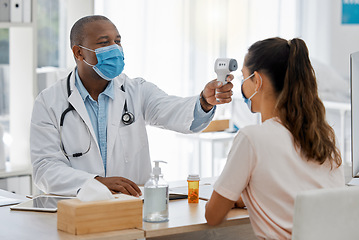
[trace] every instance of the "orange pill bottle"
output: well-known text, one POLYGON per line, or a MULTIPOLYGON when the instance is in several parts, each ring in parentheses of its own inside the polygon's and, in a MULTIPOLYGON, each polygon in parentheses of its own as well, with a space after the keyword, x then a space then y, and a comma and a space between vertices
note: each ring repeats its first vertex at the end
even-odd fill
POLYGON ((198 174, 189 174, 187 179, 188 185, 188 203, 198 203, 199 201, 199 184, 200 178, 198 174))

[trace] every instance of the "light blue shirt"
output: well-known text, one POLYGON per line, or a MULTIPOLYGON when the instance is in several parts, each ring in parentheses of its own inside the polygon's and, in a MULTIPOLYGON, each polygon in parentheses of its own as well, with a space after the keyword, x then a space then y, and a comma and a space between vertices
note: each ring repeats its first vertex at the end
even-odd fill
MULTIPOLYGON (((77 69, 75 71, 75 84, 83 100, 91 121, 98 142, 101 155, 104 166, 105 172, 106 174, 107 148, 107 130, 108 108, 109 99, 114 99, 114 94, 113 81, 109 81, 109 82, 106 88, 98 97, 98 101, 94 100, 83 85, 79 77, 77 69)), ((202 129, 206 125, 210 122, 214 114, 216 106, 213 107, 208 113, 204 112, 200 104, 200 98, 198 98, 195 106, 194 113, 194 119, 191 125, 190 130, 196 132, 202 129)))
POLYGON ((215 112, 216 106, 214 106, 207 114, 202 108, 200 102, 200 96, 197 100, 194 111, 194 119, 192 122, 190 129, 191 131, 196 132, 200 131, 205 126, 211 121, 213 117, 215 112))
POLYGON ((91 121, 98 143, 100 151, 104 166, 105 172, 106 173, 107 146, 107 135, 108 103, 110 98, 114 100, 114 94, 113 81, 109 81, 109 82, 106 88, 98 97, 98 101, 95 101, 91 96, 83 85, 79 77, 78 73, 76 68, 76 75, 75 73, 76 79, 75 84, 83 100, 91 121))

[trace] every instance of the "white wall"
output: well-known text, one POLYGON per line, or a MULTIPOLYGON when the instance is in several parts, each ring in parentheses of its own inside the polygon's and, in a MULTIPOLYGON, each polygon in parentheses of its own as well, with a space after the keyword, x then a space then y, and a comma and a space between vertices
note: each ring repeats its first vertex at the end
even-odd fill
POLYGON ((76 64, 71 50, 70 43, 70 31, 74 23, 82 17, 89 15, 92 15, 94 12, 94 0, 66 0, 65 4, 66 12, 66 28, 67 30, 64 38, 66 42, 66 47, 67 48, 62 51, 66 51, 66 65, 65 67, 69 69, 73 68, 76 64))
POLYGON ((299 1, 300 9, 299 9, 302 20, 300 24, 299 31, 300 36, 305 40, 309 48, 310 56, 330 66, 335 70, 343 77, 348 80, 349 78, 349 54, 353 52, 359 51, 359 24, 341 24, 342 4, 342 0, 304 0, 299 1))
POLYGON ((354 52, 359 51, 359 24, 341 24, 341 10, 342 12, 341 4, 341 0, 331 0, 331 23, 330 30, 331 28, 330 36, 332 40, 331 48, 330 63, 337 69, 340 74, 346 78, 349 78, 349 55, 354 52))

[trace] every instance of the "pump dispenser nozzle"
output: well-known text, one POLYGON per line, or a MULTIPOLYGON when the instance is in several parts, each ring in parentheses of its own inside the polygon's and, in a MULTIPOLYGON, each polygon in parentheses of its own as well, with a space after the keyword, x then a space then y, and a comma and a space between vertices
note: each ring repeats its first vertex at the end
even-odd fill
POLYGON ((161 168, 159 167, 159 163, 164 163, 168 164, 166 163, 168 162, 160 160, 156 160, 152 162, 156 163, 155 164, 155 167, 153 167, 153 173, 155 176, 159 176, 161 173, 161 168))

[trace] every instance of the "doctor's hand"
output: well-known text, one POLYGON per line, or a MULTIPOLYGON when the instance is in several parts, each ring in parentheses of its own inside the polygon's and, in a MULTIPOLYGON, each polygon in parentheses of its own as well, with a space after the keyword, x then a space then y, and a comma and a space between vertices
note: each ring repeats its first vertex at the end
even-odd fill
POLYGON ((138 197, 138 196, 142 195, 141 191, 137 185, 133 182, 128 179, 121 177, 102 177, 98 176, 94 178, 99 181, 103 184, 107 186, 112 193, 122 193, 138 197))
POLYGON ((213 107, 215 105, 217 105, 231 102, 232 100, 231 96, 233 95, 232 88, 233 88, 233 84, 231 82, 234 78, 232 74, 230 74, 227 78, 227 84, 223 85, 222 82, 216 80, 218 79, 213 80, 206 84, 205 89, 201 92, 201 96, 200 101, 202 109, 206 112, 210 111, 213 107))

